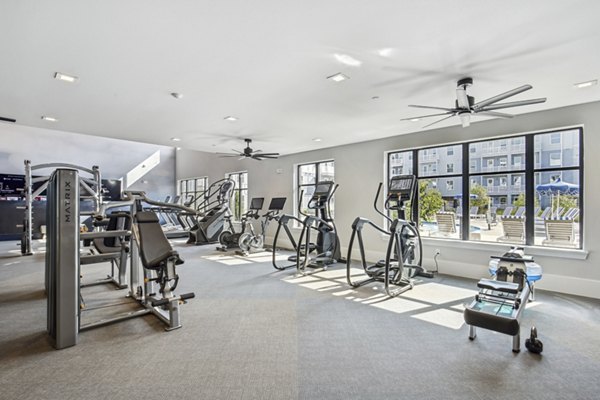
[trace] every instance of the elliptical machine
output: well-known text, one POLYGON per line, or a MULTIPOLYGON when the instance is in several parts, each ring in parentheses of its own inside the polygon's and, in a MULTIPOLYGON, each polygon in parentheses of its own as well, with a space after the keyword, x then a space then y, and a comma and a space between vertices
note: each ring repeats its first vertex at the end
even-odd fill
MULTIPOLYGON (((204 200, 199 204, 198 210, 205 209, 209 210, 200 215, 186 215, 193 219, 189 233, 188 244, 202 245, 218 242, 221 232, 223 232, 226 217, 231 215, 231 211, 229 205, 231 195, 235 186, 235 182, 232 179, 226 178, 213 183, 203 194, 204 200)), ((230 225, 229 229, 234 230, 229 220, 230 225)))
POLYGON ((410 203, 410 210, 414 206, 416 195, 416 177, 412 175, 394 176, 389 181, 388 192, 384 206, 387 211, 397 212, 397 217, 393 219, 378 209, 379 196, 384 183, 380 182, 374 202, 375 211, 384 217, 389 222, 389 230, 386 230, 367 219, 362 217, 357 217, 351 226, 353 230, 349 244, 346 266, 346 275, 348 284, 355 288, 374 282, 383 282, 387 294, 391 297, 395 297, 404 292, 413 288, 412 278, 418 275, 431 278, 433 273, 426 271, 422 266, 422 244, 419 232, 414 222, 406 220, 406 203, 410 203), (365 226, 370 226, 381 233, 389 236, 385 259, 371 265, 366 262, 362 231, 365 226), (362 267, 368 278, 361 281, 353 281, 351 274, 352 254, 355 237, 358 239, 362 267))
POLYGON ((232 214, 228 214, 225 218, 231 230, 224 230, 219 236, 219 242, 222 246, 217 247, 217 250, 224 251, 234 248, 238 248, 241 242, 241 237, 246 231, 247 226, 253 227, 249 221, 252 219, 256 219, 260 218, 259 212, 262 208, 264 203, 264 198, 260 198, 252 198, 249 210, 241 216, 241 228, 240 232, 236 232, 232 222, 231 223, 232 214))
POLYGON ((291 215, 283 214, 278 219, 278 227, 274 237, 272 263, 275 269, 282 270, 295 267, 299 273, 306 275, 306 267, 327 269, 327 266, 341 259, 339 240, 336 227, 331 214, 330 201, 338 187, 334 182, 329 181, 317 182, 315 190, 307 206, 308 209, 314 210, 315 215, 308 215, 302 211, 302 200, 304 192, 301 192, 298 207, 299 215, 305 216, 303 220, 291 215), (276 250, 280 233, 282 229, 286 232, 287 237, 296 254, 287 258, 293 264, 285 265, 277 264, 276 250), (289 227, 289 221, 295 221, 303 227, 297 242, 294 238, 289 227), (316 243, 310 243, 312 229, 318 231, 316 243), (311 255, 314 251, 317 254, 311 255))
MULTIPOLYGON (((306 275, 306 267, 327 269, 328 265, 335 263, 341 259, 339 240, 335 223, 331 215, 331 211, 330 202, 335 192, 339 186, 328 180, 327 182, 318 182, 311 198, 306 208, 315 210, 315 215, 309 215, 302 212, 301 205, 299 201, 299 213, 305 216, 301 233, 299 238, 297 250, 296 264, 297 272, 306 275), (315 243, 311 243, 310 239, 312 229, 317 231, 317 239, 315 243), (311 256, 312 251, 316 251, 315 255, 311 256)), ((303 191, 299 197, 303 199, 303 191)))

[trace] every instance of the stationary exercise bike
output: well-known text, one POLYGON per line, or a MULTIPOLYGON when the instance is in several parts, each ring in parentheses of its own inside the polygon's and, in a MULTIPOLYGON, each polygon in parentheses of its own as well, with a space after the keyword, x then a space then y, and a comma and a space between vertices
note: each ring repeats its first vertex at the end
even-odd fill
POLYGON ((232 215, 230 214, 225 217, 231 230, 224 230, 219 237, 219 242, 222 246, 217 247, 217 250, 226 251, 229 249, 238 248, 240 243, 241 236, 245 233, 248 226, 252 227, 252 224, 248 220, 260 218, 259 212, 262 208, 264 203, 264 198, 252 198, 249 210, 241 216, 241 230, 237 233, 231 221, 232 215))
POLYGON ((346 264, 348 284, 355 288, 374 282, 383 282, 385 290, 388 296, 394 297, 414 287, 412 279, 417 275, 429 278, 434 277, 432 273, 425 270, 422 265, 422 244, 420 235, 415 223, 406 219, 406 204, 410 203, 409 216, 415 203, 416 191, 416 177, 413 175, 393 176, 389 182, 388 191, 384 207, 389 212, 396 213, 396 218, 392 218, 378 209, 378 203, 383 183, 379 184, 374 203, 375 210, 387 220, 389 226, 387 230, 362 217, 357 217, 352 225, 352 233, 348 249, 348 254, 346 264), (364 226, 369 226, 388 237, 388 242, 385 259, 381 260, 374 264, 367 264, 362 234, 364 226), (360 261, 367 279, 360 281, 354 281, 351 275, 352 255, 355 237, 358 239, 360 254, 360 261))
POLYGON ((262 216, 261 225, 261 230, 260 234, 255 233, 253 225, 250 223, 248 224, 249 232, 246 232, 240 235, 238 243, 240 249, 237 253, 240 255, 246 256, 250 254, 250 253, 264 251, 264 240, 268 226, 272 220, 276 220, 283 209, 286 201, 286 197, 277 197, 272 198, 267 213, 262 216))

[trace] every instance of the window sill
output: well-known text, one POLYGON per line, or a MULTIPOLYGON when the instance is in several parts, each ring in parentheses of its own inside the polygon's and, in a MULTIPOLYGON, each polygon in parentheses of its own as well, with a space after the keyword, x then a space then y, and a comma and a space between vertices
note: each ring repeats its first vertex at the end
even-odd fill
POLYGON ((562 258, 566 259, 581 260, 587 259, 589 252, 585 250, 577 249, 521 245, 508 243, 479 242, 475 241, 467 241, 439 238, 424 237, 422 240, 424 244, 439 247, 447 247, 485 251, 489 251, 495 253, 499 253, 505 250, 509 246, 523 246, 527 255, 562 258))

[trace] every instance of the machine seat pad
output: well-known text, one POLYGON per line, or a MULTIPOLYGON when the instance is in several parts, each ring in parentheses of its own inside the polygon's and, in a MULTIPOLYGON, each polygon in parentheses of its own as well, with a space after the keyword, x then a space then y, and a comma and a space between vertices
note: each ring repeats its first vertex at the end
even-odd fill
POLYGON ((162 268, 165 260, 174 257, 177 265, 183 264, 183 260, 179 256, 177 251, 173 250, 160 225, 157 215, 152 211, 141 211, 136 214, 136 219, 140 240, 140 254, 143 266, 149 269, 155 269, 162 268))
POLYGON ((487 289, 509 293, 513 294, 517 294, 519 291, 519 286, 517 283, 501 281, 494 280, 488 279, 481 279, 478 283, 478 287, 482 289, 487 289))

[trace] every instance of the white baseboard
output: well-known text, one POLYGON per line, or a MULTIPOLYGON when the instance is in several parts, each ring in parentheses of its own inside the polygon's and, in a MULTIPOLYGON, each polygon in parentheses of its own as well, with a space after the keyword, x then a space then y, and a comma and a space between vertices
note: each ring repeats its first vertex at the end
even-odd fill
MULTIPOLYGON (((536 283, 536 289, 545 290, 593 298, 600 298, 600 280, 587 279, 572 277, 566 275, 544 274, 542 279, 536 283)), ((443 274, 474 279, 489 277, 488 264, 473 264, 462 262, 451 261, 445 258, 439 260, 439 272, 443 274)), ((384 252, 365 249, 365 254, 368 262, 374 262, 385 258, 384 252)), ((435 263, 432 257, 423 257, 423 266, 429 270, 435 270, 435 263)), ((291 244, 286 237, 280 237, 280 242, 277 247, 291 249, 291 244)), ((358 245, 353 250, 352 259, 359 259, 359 254, 358 245)), ((347 247, 342 246, 341 252, 344 259, 347 255, 347 247)), ((272 243, 272 238, 269 238, 267 243, 272 243)))

